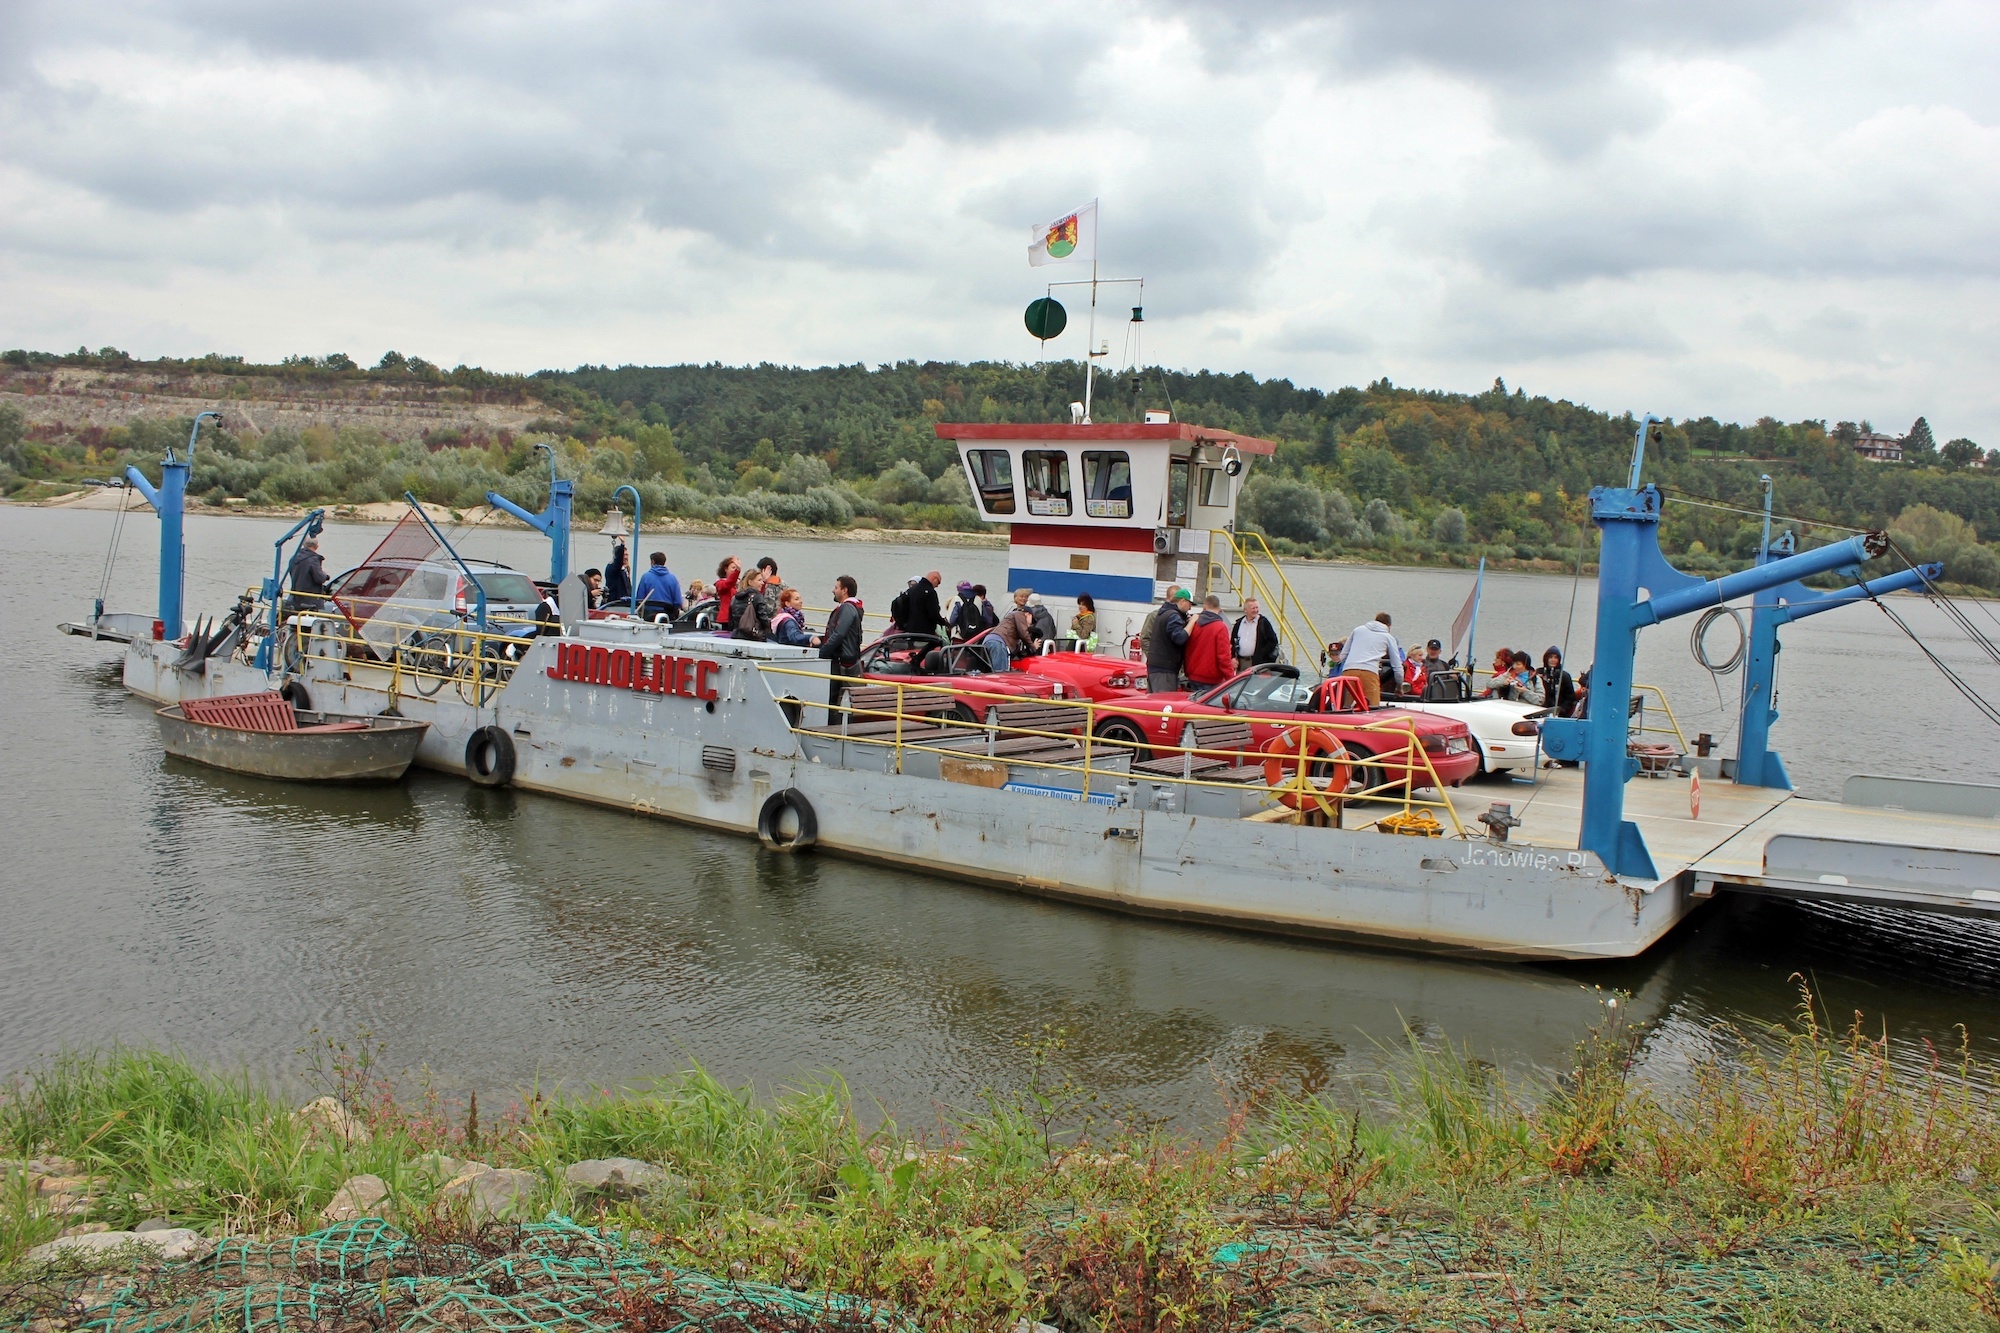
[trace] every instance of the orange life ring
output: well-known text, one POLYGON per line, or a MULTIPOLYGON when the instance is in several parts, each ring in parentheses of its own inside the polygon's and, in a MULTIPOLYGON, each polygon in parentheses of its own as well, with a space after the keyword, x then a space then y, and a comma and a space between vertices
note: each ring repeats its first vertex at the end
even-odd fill
MULTIPOLYGON (((1322 727, 1308 731, 1304 741, 1308 763, 1332 762, 1333 766, 1323 793, 1317 790, 1307 793, 1291 790, 1282 799, 1283 804, 1295 810, 1307 808, 1326 795, 1338 800, 1346 792, 1350 774, 1348 753, 1336 735, 1322 727)), ((1297 737, 1289 732, 1282 732, 1263 747, 1265 785, 1275 789, 1291 787, 1298 767, 1299 745, 1297 737)))

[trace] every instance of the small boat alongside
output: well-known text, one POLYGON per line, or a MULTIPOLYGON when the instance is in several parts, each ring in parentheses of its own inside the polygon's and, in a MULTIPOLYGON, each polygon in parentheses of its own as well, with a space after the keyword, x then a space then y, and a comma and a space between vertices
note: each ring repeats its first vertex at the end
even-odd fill
POLYGON ((397 781, 407 772, 430 725, 428 721, 382 716, 350 716, 299 709, 275 691, 194 699, 156 710, 164 749, 171 756, 246 775, 290 781, 342 783, 397 781))

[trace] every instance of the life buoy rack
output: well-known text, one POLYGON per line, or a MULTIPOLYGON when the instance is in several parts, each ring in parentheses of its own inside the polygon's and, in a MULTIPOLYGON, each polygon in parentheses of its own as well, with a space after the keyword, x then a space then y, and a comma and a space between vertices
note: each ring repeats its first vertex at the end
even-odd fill
POLYGON ((511 736, 498 725, 488 725, 475 730, 468 738, 465 750, 465 766, 468 779, 478 785, 497 788, 507 786, 515 776, 517 756, 511 736))
POLYGON ((1294 733, 1281 733, 1263 747, 1265 785, 1286 791, 1281 800, 1286 807, 1297 810, 1315 807, 1328 798, 1338 801, 1346 791, 1350 775, 1349 754, 1337 736, 1322 727, 1307 731, 1304 742, 1309 789, 1302 793, 1297 789, 1295 778, 1299 766, 1300 744, 1294 733), (1323 790, 1319 786, 1316 771, 1323 764, 1330 765, 1323 790))
POLYGON ((759 840, 767 849, 783 852, 793 852, 814 846, 817 838, 817 821, 816 814, 808 799, 795 788, 787 788, 771 794, 760 809, 756 827, 759 840), (788 831, 784 824, 784 815, 788 810, 793 815, 792 826, 788 831))

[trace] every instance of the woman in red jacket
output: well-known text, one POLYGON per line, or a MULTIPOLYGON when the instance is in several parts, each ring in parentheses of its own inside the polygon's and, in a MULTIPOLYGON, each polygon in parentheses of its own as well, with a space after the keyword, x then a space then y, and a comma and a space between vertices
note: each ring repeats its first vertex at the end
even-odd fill
POLYGON ((1204 608, 1189 629, 1182 670, 1193 688, 1214 686, 1235 675, 1228 623, 1220 614, 1220 598, 1213 593, 1204 598, 1204 608))
POLYGON ((733 555, 724 558, 718 565, 717 578, 713 586, 713 594, 717 599, 717 619, 719 623, 726 618, 739 584, 741 573, 740 561, 733 555))

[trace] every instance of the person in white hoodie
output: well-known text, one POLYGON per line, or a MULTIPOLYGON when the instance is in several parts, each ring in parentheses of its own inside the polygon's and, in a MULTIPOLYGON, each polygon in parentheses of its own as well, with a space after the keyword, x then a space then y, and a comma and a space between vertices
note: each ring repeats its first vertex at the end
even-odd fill
POLYGON ((1386 666, 1393 679, 1401 679, 1405 654, 1390 629, 1391 618, 1388 612, 1380 612, 1370 621, 1357 626, 1348 637, 1340 661, 1341 673, 1352 678, 1371 709, 1379 706, 1381 701, 1381 678, 1386 666))

